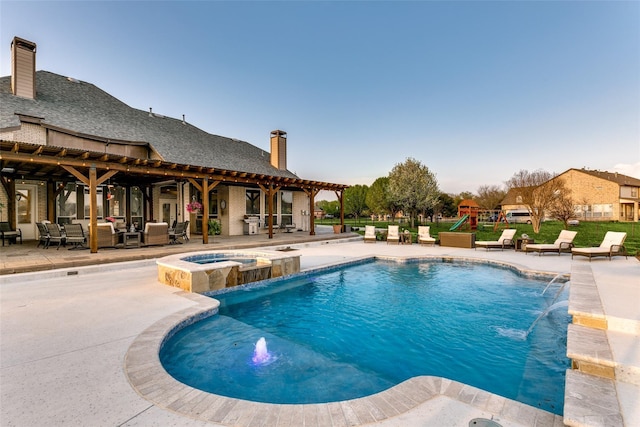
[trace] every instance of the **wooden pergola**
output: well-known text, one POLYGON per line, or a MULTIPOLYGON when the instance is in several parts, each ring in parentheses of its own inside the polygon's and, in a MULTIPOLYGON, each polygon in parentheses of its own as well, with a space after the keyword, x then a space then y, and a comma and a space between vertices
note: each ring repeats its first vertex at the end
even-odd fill
MULTIPOLYGON (((188 181, 203 194, 203 223, 207 223, 209 218, 209 194, 220 182, 228 185, 257 186, 268 196, 268 228, 269 238, 273 238, 273 196, 281 189, 303 190, 309 197, 309 211, 313 214, 316 196, 320 190, 335 191, 340 203, 340 221, 344 224, 343 192, 347 185, 270 175, 167 162, 160 159, 143 159, 114 154, 12 141, 0 140, 0 181, 8 196, 9 221, 14 228, 16 224, 15 212, 16 189, 15 184, 16 179, 36 180, 47 182, 47 212, 48 220, 55 222, 55 199, 64 186, 55 187, 56 181, 61 183, 80 181, 89 188, 89 223, 92 230, 97 228, 97 187, 112 178, 117 177, 118 181, 129 185, 146 186, 167 180, 188 181)), ((91 253, 96 253, 98 249, 97 233, 90 233, 89 244, 91 253)), ((310 234, 314 235, 314 215, 310 214, 310 234)), ((208 233, 203 232, 203 243, 208 243, 208 233)))

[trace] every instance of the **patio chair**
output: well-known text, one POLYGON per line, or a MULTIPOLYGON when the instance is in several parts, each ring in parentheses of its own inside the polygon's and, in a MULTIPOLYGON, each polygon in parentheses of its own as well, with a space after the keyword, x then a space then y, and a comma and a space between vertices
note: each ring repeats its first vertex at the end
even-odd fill
POLYGON ((388 227, 387 240, 387 244, 391 243, 394 244, 399 244, 399 226, 397 225, 389 225, 388 227))
POLYGON ((624 244, 627 234, 626 232, 618 232, 608 231, 605 235, 602 242, 599 247, 575 248, 575 247, 571 249, 572 257, 573 260, 574 255, 579 255, 588 257, 590 262, 592 257, 604 256, 609 258, 610 261, 614 255, 623 255, 627 258, 627 253, 624 244))
POLYGON ((97 247, 100 248, 116 248, 119 242, 119 234, 115 230, 113 223, 109 222, 103 223, 98 223, 96 228, 97 236, 97 247))
POLYGON ((484 247, 487 251, 492 248, 504 250, 505 247, 515 247, 514 237, 517 231, 516 229, 505 229, 500 236, 497 241, 475 241, 475 247, 484 247))
POLYGON ((9 222, 0 222, 0 236, 2 240, 2 246, 5 246, 5 240, 7 240, 9 245, 13 243, 17 243, 17 239, 20 238, 20 244, 22 244, 22 233, 20 229, 12 230, 11 226, 9 222))
POLYGON ((169 243, 168 223, 164 222, 158 223, 154 223, 146 222, 143 237, 143 241, 146 246, 157 245, 165 245, 169 243))
POLYGON ((377 239, 376 240, 376 235, 375 226, 371 225, 366 225, 365 228, 364 241, 365 243, 369 242, 376 243, 377 239))
POLYGON ((85 242, 86 244, 86 238, 81 224, 76 224, 72 223, 65 225, 64 230, 66 237, 66 243, 74 245, 68 250, 75 249, 86 249, 85 242))
POLYGON ((429 245, 434 246, 435 244, 436 239, 430 236, 430 226, 418 226, 418 243, 422 245, 429 245))
POLYGON ((186 233, 188 221, 186 222, 181 222, 177 223, 173 229, 168 229, 169 239, 169 244, 182 244, 182 242, 178 241, 179 237, 186 241, 186 233))
POLYGON ((66 244, 66 236, 57 223, 45 223, 45 225, 49 234, 49 242, 45 248, 47 248, 53 243, 57 243, 57 250, 59 250, 59 247, 66 244))
POLYGON ((39 247, 41 243, 44 247, 42 248, 47 248, 49 244, 50 236, 47 227, 44 223, 40 222, 36 223, 38 229, 39 235, 39 241, 36 247, 39 247))
POLYGON ((577 231, 562 230, 553 244, 527 244, 523 246, 525 254, 529 252, 538 252, 540 257, 541 253, 549 252, 561 254, 561 252, 570 252, 573 246, 573 241, 577 233, 577 231))

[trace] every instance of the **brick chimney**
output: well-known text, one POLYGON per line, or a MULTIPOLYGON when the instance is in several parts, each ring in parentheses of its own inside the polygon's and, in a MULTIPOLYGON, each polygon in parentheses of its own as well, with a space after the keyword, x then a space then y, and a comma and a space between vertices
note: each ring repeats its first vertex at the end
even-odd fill
POLYGON ((287 160, 286 153, 287 155, 286 144, 286 132, 279 130, 275 130, 271 132, 270 145, 271 155, 270 159, 271 165, 281 170, 287 170, 287 160))
POLYGON ((36 93, 35 69, 36 55, 36 44, 31 42, 14 36, 11 46, 11 61, 12 65, 11 82, 12 93, 17 96, 31 99, 35 99, 36 93))

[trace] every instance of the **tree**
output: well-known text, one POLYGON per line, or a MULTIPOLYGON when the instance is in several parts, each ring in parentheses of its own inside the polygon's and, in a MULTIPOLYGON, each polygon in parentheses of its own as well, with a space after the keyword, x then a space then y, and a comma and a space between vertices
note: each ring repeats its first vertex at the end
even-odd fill
POLYGON ((316 203, 316 206, 321 209, 322 209, 326 216, 327 215, 338 216, 340 213, 340 208, 339 203, 337 200, 331 201, 321 200, 316 203))
POLYGON ((435 208, 438 202, 438 197, 440 193, 435 175, 425 166, 418 161, 412 158, 408 158, 403 164, 396 164, 389 175, 389 196, 391 201, 396 205, 403 210, 405 214, 409 214, 411 222, 411 227, 414 227, 414 220, 419 212, 435 208))
POLYGON ((343 197, 344 201, 344 205, 345 213, 349 214, 353 214, 357 220, 367 208, 366 199, 368 188, 366 185, 355 185, 349 187, 345 189, 343 197))
POLYGON ((454 200, 449 194, 445 193, 441 193, 439 196, 439 201, 435 209, 444 216, 442 217, 453 217, 457 216, 457 206, 454 201, 454 200))
POLYGON ((375 180, 368 190, 366 198, 366 203, 372 213, 379 214, 386 214, 390 212, 389 205, 389 197, 388 193, 389 177, 380 177, 375 180))
POLYGON ((500 204, 506 195, 506 191, 498 186, 496 185, 491 186, 487 185, 483 185, 478 188, 478 194, 475 199, 481 209, 488 210, 494 210, 499 208, 500 204))
POLYGON ((556 219, 561 220, 564 224, 564 228, 568 230, 570 220, 576 217, 574 202, 571 196, 571 190, 565 186, 564 180, 557 178, 556 181, 562 181, 558 184, 562 184, 555 191, 555 198, 549 210, 549 216, 556 219))
POLYGON ((510 189, 514 189, 517 193, 522 205, 526 206, 530 214, 534 233, 539 233, 542 221, 545 217, 555 202, 557 191, 562 191, 564 184, 561 180, 553 180, 555 175, 543 170, 538 170, 531 172, 525 170, 521 170, 505 183, 510 189))

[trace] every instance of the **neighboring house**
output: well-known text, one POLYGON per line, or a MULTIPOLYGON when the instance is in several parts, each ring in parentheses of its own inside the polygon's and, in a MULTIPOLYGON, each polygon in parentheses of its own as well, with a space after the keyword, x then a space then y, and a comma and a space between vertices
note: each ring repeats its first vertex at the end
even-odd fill
MULTIPOLYGON (((271 132, 269 153, 245 141, 210 134, 187 123, 184 118, 176 119, 130 107, 92 84, 46 71, 35 71, 36 44, 16 37, 11 44, 12 76, 0 77, 0 174, 0 219, 8 220, 22 229, 25 239, 37 238, 36 223, 45 219, 62 224, 74 221, 95 221, 110 217, 128 225, 134 223, 142 228, 147 221, 191 221, 191 233, 201 232, 210 218, 220 220, 224 236, 247 234, 246 218, 257 217, 260 223, 259 232, 272 234, 273 228, 287 224, 309 222, 314 205, 314 198, 322 189, 342 193, 346 185, 301 179, 287 169, 287 133, 278 129, 271 132), (201 203, 205 211, 189 212, 186 205, 193 201, 201 203)), ((309 231, 314 234, 313 222, 309 231)))
MULTIPOLYGON (((569 190, 575 205, 575 217, 580 220, 593 221, 639 221, 640 185, 640 179, 613 172, 572 168, 556 176, 553 180, 562 179, 569 190)), ((515 188, 509 190, 502 202, 501 207, 504 212, 526 210, 526 206, 522 204, 522 199, 519 195, 519 189, 515 188)))
POLYGON ((614 172, 601 171, 584 169, 569 169, 553 179, 564 179, 565 186, 571 190, 571 196, 575 204, 576 218, 583 220, 589 220, 598 221, 602 220, 625 221, 639 221, 640 185, 640 179, 635 178, 614 172))

